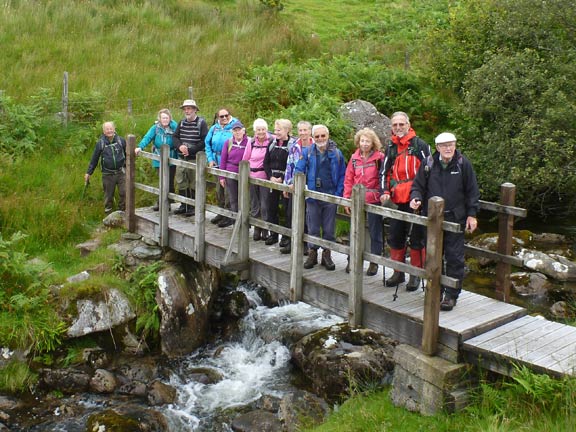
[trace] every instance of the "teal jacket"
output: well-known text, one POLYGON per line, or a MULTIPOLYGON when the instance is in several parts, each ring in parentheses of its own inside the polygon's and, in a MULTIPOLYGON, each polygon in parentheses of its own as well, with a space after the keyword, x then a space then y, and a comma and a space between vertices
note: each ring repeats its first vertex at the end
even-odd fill
POLYGON ((233 117, 231 117, 229 122, 223 127, 217 122, 211 126, 205 139, 205 150, 208 163, 215 162, 218 167, 220 166, 220 160, 223 144, 232 137, 232 128, 237 119, 233 117))
MULTIPOLYGON (((168 145, 170 149, 170 157, 178 160, 178 154, 177 149, 174 148, 173 139, 173 135, 178 125, 176 121, 172 120, 168 128, 166 129, 162 128, 159 123, 155 123, 147 132, 138 145, 141 150, 144 150, 153 141, 153 153, 160 154, 160 149, 162 145, 168 145)), ((160 165, 159 161, 153 160, 151 165, 155 168, 159 168, 160 165)))

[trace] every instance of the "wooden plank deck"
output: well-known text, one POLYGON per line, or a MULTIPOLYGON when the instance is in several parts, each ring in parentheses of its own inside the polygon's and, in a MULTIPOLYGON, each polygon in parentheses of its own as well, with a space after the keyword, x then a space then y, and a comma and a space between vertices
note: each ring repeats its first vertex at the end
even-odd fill
MULTIPOLYGON (((424 303, 424 291, 407 292, 403 283, 398 290, 398 298, 394 300, 395 288, 383 287, 383 271, 380 266, 378 274, 372 277, 364 276, 362 313, 364 326, 378 331, 400 341, 417 347, 421 346, 424 303)), ((516 320, 526 314, 525 309, 464 290, 455 309, 449 312, 440 312, 439 356, 453 362, 463 361, 462 344, 466 341, 516 320)), ((348 293, 352 282, 350 275, 345 273, 346 256, 333 251, 333 259, 336 265, 336 271, 327 271, 319 265, 309 270, 304 270, 303 291, 303 301, 344 318, 348 316, 348 293)), ((290 256, 280 254, 278 245, 266 246, 263 241, 255 242, 250 239, 250 279, 272 290, 280 297, 289 298, 290 278, 290 256)), ((207 222, 205 228, 205 260, 207 264, 217 267, 221 265, 230 241, 233 227, 220 228, 207 222)), ((169 246, 174 250, 192 256, 194 249, 194 218, 185 218, 171 213, 169 219, 169 246)), ((159 236, 159 215, 148 207, 136 210, 136 231, 142 235, 156 240, 159 236)), ((558 357, 559 361, 570 356, 571 352, 562 352, 563 357, 558 357)), ((388 278, 392 273, 392 269, 386 269, 388 278)), ((206 213, 206 220, 211 219, 212 214, 206 213)))
POLYGON ((501 326, 476 337, 466 340, 463 344, 463 351, 466 360, 499 373, 509 374, 513 368, 513 364, 525 365, 537 371, 558 376, 567 375, 574 375, 576 371, 576 327, 549 321, 541 317, 526 316, 501 326))

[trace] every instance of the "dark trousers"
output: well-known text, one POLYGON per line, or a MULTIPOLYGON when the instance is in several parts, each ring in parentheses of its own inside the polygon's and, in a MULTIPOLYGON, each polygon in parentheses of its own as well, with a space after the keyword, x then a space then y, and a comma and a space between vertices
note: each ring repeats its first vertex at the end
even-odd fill
POLYGON ((256 217, 260 218, 265 221, 269 220, 268 219, 268 207, 269 188, 253 184, 250 184, 250 201, 251 205, 250 214, 252 217, 256 217))
POLYGON ((288 213, 288 199, 283 197, 283 191, 274 190, 270 190, 268 201, 268 217, 267 221, 279 225, 280 219, 280 205, 283 208, 285 213, 288 213))
POLYGON ((445 269, 445 274, 460 281, 458 288, 443 287, 445 293, 457 299, 460 293, 464 276, 465 266, 464 248, 465 244, 465 239, 464 232, 456 233, 445 231, 444 234, 443 245, 443 249, 445 269))
POLYGON ((104 205, 105 209, 112 209, 113 207, 115 190, 118 188, 119 195, 118 210, 125 211, 126 181, 124 171, 120 171, 112 174, 104 173, 102 175, 102 182, 104 194, 104 205))
MULTIPOLYGON (((288 228, 292 228, 292 216, 293 198, 293 194, 290 194, 288 200, 287 198, 286 213, 286 227, 288 228)), ((304 233, 307 234, 308 232, 308 226, 306 214, 306 210, 305 209, 305 214, 304 233)))
MULTIPOLYGON (((316 237, 320 237, 326 240, 333 241, 335 240, 335 223, 337 208, 338 205, 316 200, 308 200, 306 203, 306 217, 308 225, 308 234, 316 237), (320 234, 322 230, 322 236, 320 234)), ((318 249, 319 247, 309 243, 310 248, 318 249)))
POLYGON ((371 213, 368 213, 368 227, 370 235, 370 253, 377 255, 381 255, 383 250, 383 237, 382 216, 371 213))
POLYGON ((238 200, 238 182, 239 181, 227 178, 226 181, 226 189, 228 193, 229 200, 230 206, 230 210, 237 212, 239 207, 238 200))
MULTIPOLYGON (((407 245, 408 234, 410 234, 410 238, 409 245, 412 249, 417 250, 424 248, 426 240, 425 230, 424 226, 411 223, 395 219, 390 219, 388 234, 388 244, 393 249, 404 249, 407 245)), ((398 210, 408 213, 413 213, 413 210, 410 208, 408 203, 398 205, 398 210)))

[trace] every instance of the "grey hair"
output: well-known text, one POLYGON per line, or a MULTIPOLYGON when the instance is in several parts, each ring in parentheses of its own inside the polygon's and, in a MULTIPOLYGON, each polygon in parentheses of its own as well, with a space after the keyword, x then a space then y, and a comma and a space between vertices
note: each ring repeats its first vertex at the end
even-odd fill
POLYGON ((317 124, 312 127, 312 135, 314 135, 317 130, 322 128, 326 130, 329 135, 329 131, 328 127, 322 124, 317 124))
POLYGON ((391 119, 397 116, 402 116, 406 119, 406 123, 410 124, 409 116, 405 112, 399 111, 395 112, 394 112, 390 118, 391 119))
POLYGON ((262 118, 258 118, 254 121, 253 125, 253 129, 256 130, 257 127, 265 127, 267 131, 268 130, 268 126, 267 122, 263 119, 262 118))

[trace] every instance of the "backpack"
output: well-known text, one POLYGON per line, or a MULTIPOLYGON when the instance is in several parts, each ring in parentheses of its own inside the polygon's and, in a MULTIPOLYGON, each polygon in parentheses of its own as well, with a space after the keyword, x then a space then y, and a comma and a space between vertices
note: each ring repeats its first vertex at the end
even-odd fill
POLYGON ((115 172, 125 167, 126 154, 125 153, 125 148, 122 144, 122 138, 116 135, 113 142, 109 143, 104 138, 101 142, 102 147, 101 152, 101 167, 103 172, 115 172))

